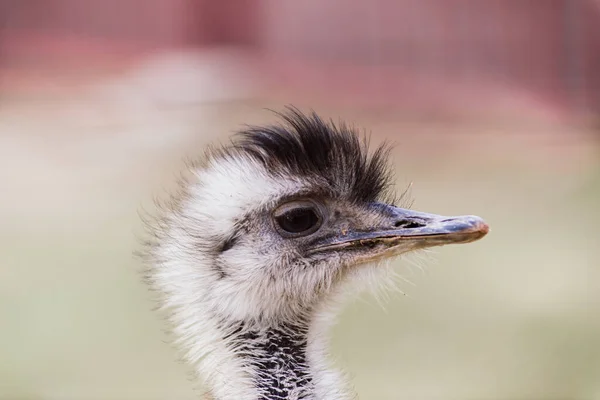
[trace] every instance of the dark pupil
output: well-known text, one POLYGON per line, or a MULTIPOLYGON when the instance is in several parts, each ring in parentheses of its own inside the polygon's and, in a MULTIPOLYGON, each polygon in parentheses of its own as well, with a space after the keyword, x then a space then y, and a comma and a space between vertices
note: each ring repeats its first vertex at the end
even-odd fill
POLYGON ((308 208, 299 208, 290 211, 278 217, 277 216, 277 221, 281 228, 287 232, 294 233, 300 233, 308 230, 318 223, 318 218, 313 210, 308 208))

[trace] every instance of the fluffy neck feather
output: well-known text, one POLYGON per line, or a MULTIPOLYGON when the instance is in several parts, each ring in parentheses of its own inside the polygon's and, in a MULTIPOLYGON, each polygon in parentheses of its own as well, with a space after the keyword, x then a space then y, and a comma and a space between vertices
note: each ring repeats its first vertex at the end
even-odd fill
MULTIPOLYGON (((180 248, 185 239, 174 234, 161 243, 153 259, 149 282, 161 295, 161 307, 173 328, 174 344, 183 351, 183 359, 191 365, 215 400, 348 400, 354 398, 342 374, 331 368, 327 358, 328 332, 343 301, 348 294, 346 285, 334 288, 309 311, 297 318, 277 318, 272 316, 259 322, 249 322, 245 319, 225 318, 219 310, 226 299, 206 287, 211 268, 199 265, 198 259, 187 258, 180 248)), ((248 308, 247 304, 227 304, 236 309, 248 308)))
POLYGON ((186 357, 194 366, 208 388, 214 400, 326 400, 346 400, 354 398, 341 374, 330 367, 327 357, 328 339, 327 332, 333 321, 334 314, 330 302, 314 311, 310 319, 302 318, 292 322, 276 322, 259 324, 246 322, 222 322, 200 309, 187 313, 186 322, 181 321, 176 328, 176 333, 181 339, 183 348, 187 350, 186 357), (188 319, 193 313, 196 317, 192 321, 188 319))

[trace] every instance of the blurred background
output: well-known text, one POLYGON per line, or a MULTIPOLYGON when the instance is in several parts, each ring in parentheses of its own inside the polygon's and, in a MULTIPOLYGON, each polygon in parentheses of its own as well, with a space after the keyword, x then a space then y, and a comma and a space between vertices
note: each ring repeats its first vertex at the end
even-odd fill
POLYGON ((152 197, 170 189, 184 157, 196 157, 207 143, 223 140, 244 125, 274 121, 270 111, 291 104, 363 126, 376 142, 387 138, 397 144, 393 153, 400 191, 412 183, 413 208, 449 215, 474 214, 484 217, 493 229, 482 242, 436 250, 434 257, 399 259, 397 267, 407 281, 382 309, 368 294, 348 306, 333 334, 333 355, 352 377, 362 399, 600 399, 600 80, 600 0, 579 0, 0 0, 0 399, 106 400, 197 399, 187 366, 177 362, 177 354, 164 340, 163 327, 137 274, 138 263, 132 255, 142 228, 136 211, 152 208, 152 197))

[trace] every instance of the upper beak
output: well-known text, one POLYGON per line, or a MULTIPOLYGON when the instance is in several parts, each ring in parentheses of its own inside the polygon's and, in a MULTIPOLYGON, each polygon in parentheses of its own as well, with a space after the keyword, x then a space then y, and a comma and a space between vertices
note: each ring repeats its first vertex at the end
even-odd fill
POLYGON ((385 244, 389 247, 394 247, 401 244, 412 244, 411 248, 424 248, 448 244, 469 243, 477 240, 488 234, 489 226, 479 217, 470 215, 464 216, 455 216, 451 217, 409 210, 382 204, 375 205, 377 212, 381 212, 384 217, 381 225, 359 231, 350 231, 331 239, 319 246, 318 250, 354 247, 373 247, 379 244, 385 244))

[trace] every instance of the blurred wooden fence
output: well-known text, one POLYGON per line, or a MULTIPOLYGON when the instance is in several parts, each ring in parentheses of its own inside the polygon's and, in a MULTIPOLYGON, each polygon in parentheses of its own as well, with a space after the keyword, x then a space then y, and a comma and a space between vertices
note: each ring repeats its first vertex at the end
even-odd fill
POLYGON ((571 106, 600 110, 600 4, 593 0, 262 0, 0 0, 0 54, 7 60, 37 51, 42 52, 44 45, 34 46, 35 40, 73 41, 85 48, 100 43, 99 51, 111 52, 123 47, 132 51, 190 46, 210 46, 225 45, 242 46, 267 60, 313 65, 322 76, 321 84, 341 66, 356 67, 354 79, 384 88, 397 77, 409 82, 412 75, 440 80, 487 80, 523 87, 535 92, 561 99, 571 106), (368 75, 382 70, 388 71, 379 81, 368 75))

